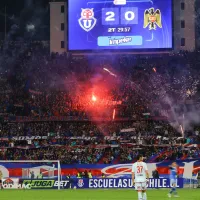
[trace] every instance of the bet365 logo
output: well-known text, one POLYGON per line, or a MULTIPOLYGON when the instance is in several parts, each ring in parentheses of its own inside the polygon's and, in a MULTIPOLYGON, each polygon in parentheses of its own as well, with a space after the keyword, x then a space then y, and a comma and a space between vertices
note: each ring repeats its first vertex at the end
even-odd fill
POLYGON ((78 21, 80 26, 81 26, 82 29, 88 32, 94 28, 96 24, 97 20, 98 19, 94 18, 94 13, 93 8, 89 9, 90 8, 83 9, 82 7, 81 17, 78 21))

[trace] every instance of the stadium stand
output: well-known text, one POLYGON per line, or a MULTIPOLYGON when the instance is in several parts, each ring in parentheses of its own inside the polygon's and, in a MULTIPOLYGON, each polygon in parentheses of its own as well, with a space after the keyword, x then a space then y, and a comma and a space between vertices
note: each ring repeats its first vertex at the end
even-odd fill
POLYGON ((76 57, 69 54, 56 54, 48 55, 47 44, 43 42, 23 43, 13 42, 1 47, 0 100, 0 146, 1 150, 0 159, 5 160, 26 160, 55 159, 67 164, 108 163, 133 163, 139 153, 145 153, 146 159, 150 162, 166 160, 196 158, 200 157, 200 140, 198 119, 199 107, 199 73, 198 68, 200 52, 180 52, 161 55, 149 55, 137 56, 133 55, 123 56, 117 55, 111 58, 102 56, 98 58, 88 56, 76 57), (182 115, 185 127, 179 119, 182 115), (97 98, 93 99, 94 92, 97 98))

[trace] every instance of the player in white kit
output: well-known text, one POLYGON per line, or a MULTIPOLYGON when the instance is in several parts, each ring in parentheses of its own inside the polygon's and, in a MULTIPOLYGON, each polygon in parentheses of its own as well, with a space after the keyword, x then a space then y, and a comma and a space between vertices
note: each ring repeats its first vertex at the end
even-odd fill
POLYGON ((135 190, 139 191, 138 192, 138 200, 147 200, 147 198, 146 191, 149 177, 148 168, 147 170, 147 165, 144 161, 143 163, 143 156, 141 155, 138 156, 138 160, 137 162, 133 164, 132 169, 132 181, 135 186, 135 190))

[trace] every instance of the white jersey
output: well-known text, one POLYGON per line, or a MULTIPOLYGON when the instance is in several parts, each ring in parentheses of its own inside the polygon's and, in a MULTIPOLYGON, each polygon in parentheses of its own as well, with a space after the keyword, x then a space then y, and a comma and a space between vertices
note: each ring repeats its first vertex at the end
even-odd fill
POLYGON ((132 169, 133 174, 134 172, 135 177, 135 181, 136 183, 139 182, 146 182, 146 177, 147 179, 146 175, 146 171, 148 170, 146 163, 142 162, 137 162, 133 164, 132 169))

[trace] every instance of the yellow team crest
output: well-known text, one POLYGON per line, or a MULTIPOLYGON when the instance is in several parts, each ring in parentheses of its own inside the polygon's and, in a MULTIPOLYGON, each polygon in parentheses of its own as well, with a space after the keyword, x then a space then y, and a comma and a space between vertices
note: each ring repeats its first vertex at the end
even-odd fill
POLYGON ((144 28, 147 28, 149 25, 149 30, 156 30, 157 26, 160 28, 162 28, 161 12, 159 9, 156 9, 156 11, 154 11, 154 8, 149 8, 151 9, 146 9, 144 13, 144 28))

